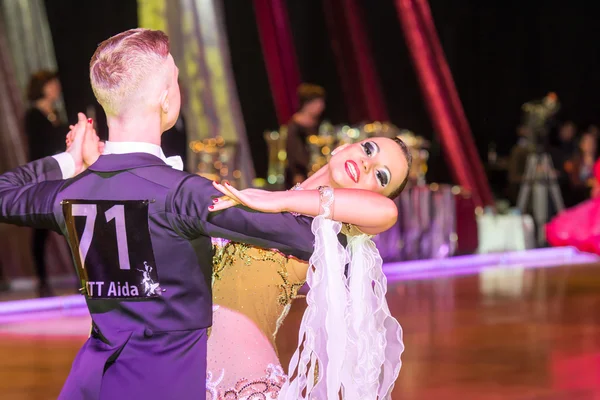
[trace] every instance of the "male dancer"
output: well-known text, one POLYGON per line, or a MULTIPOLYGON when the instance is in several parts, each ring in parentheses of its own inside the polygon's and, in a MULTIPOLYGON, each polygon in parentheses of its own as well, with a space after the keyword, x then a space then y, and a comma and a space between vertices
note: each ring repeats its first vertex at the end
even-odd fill
POLYGON ((158 399, 198 400, 205 398, 206 354, 207 329, 212 323, 211 292, 212 252, 210 237, 222 237, 263 247, 274 248, 307 260, 312 252, 313 237, 310 233, 310 219, 297 218, 288 214, 260 214, 232 208, 208 218, 212 198, 221 196, 207 179, 176 170, 168 165, 160 148, 161 134, 173 126, 179 114, 180 94, 177 80, 178 70, 170 54, 167 35, 159 31, 135 29, 114 36, 101 44, 90 61, 90 78, 95 95, 107 114, 109 138, 102 156, 85 170, 82 156, 85 136, 93 133, 83 114, 79 115, 74 141, 66 153, 36 161, 0 176, 0 222, 51 229, 62 233, 68 238, 93 322, 92 334, 79 353, 59 399, 158 399))

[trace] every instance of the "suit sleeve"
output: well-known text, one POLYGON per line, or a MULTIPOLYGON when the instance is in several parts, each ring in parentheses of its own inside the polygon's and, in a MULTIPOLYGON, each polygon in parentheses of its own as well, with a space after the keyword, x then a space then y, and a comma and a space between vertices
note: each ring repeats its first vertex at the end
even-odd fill
POLYGON ((232 208, 216 213, 209 213, 208 208, 212 203, 212 199, 223 195, 212 186, 210 180, 197 176, 191 176, 184 180, 179 186, 172 198, 172 207, 176 229, 185 237, 192 239, 202 235, 227 239, 237 242, 245 243, 264 248, 275 248, 286 254, 305 260, 309 259, 313 251, 314 236, 311 230, 312 218, 296 217, 288 213, 269 214, 256 212, 241 208, 232 208))
POLYGON ((0 176, 0 222, 29 227, 58 230, 54 215, 54 203, 57 195, 63 185, 63 172, 57 159, 52 157, 46 157, 17 168, 0 176))

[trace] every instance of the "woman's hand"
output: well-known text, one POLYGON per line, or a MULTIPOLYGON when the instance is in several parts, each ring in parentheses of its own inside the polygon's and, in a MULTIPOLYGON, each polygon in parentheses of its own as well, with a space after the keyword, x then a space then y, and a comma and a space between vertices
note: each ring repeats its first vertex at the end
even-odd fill
POLYGON ((208 209, 212 212, 220 211, 238 205, 242 205, 257 211, 268 213, 277 213, 286 211, 286 192, 274 192, 256 189, 250 189, 238 190, 226 183, 223 185, 213 181, 213 186, 226 196, 219 198, 213 200, 213 205, 208 209))
MULTIPOLYGON (((83 146, 83 160, 85 165, 89 166, 96 162, 96 161, 103 152, 104 148, 104 143, 100 141, 98 136, 94 128, 92 119, 88 119, 87 122, 89 126, 84 139, 83 146)), ((69 128, 71 129, 66 138, 67 151, 71 148, 75 135, 75 130, 76 126, 72 125, 69 128)))
POLYGON ((75 170, 75 176, 85 170, 86 167, 83 158, 83 150, 85 139, 91 126, 86 121, 85 115, 79 112, 78 117, 78 123, 72 126, 72 129, 70 133, 71 138, 71 142, 67 144, 66 152, 71 155, 74 162, 75 170))

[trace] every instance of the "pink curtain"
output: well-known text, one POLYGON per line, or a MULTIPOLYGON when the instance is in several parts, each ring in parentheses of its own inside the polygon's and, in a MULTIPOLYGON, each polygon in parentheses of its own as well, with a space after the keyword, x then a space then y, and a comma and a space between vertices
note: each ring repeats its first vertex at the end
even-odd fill
POLYGON ((265 63, 279 123, 286 124, 297 109, 298 105, 296 90, 300 83, 300 75, 296 60, 295 49, 284 0, 254 0, 254 7, 265 63))
POLYGON ((493 205, 493 197, 480 159, 449 68, 435 28, 429 5, 427 0, 395 0, 396 6, 404 33, 406 41, 412 55, 413 61, 434 126, 439 136, 452 172, 457 182, 472 193, 473 199, 476 206, 493 205))
POLYGON ((324 0, 324 8, 329 34, 345 100, 348 111, 350 123, 357 123, 363 121, 389 121, 388 115, 374 63, 361 15, 361 9, 355 0, 324 0))

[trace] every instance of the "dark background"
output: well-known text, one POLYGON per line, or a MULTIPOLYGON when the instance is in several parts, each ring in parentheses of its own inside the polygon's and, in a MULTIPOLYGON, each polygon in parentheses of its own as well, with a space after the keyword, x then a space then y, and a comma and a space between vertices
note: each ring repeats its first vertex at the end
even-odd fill
MULTIPOLYGON (((484 158, 492 141, 500 153, 505 155, 516 141, 515 130, 520 118, 520 105, 526 101, 544 96, 549 90, 557 92, 562 104, 559 120, 574 120, 581 129, 592 123, 600 123, 600 115, 597 99, 600 88, 599 31, 600 9, 591 2, 547 0, 513 1, 429 0, 441 40, 480 153, 484 158)), ((76 113, 95 103, 89 84, 88 71, 89 60, 99 42, 118 32, 137 26, 137 5, 135 0, 107 0, 100 2, 81 2, 77 0, 46 1, 47 9, 70 122, 74 121, 76 113)), ((392 123, 430 138, 435 138, 401 29, 393 0, 357 0, 362 9, 366 29, 392 123)), ((278 128, 262 54, 252 3, 246 0, 226 0, 225 5, 227 31, 236 83, 258 176, 266 175, 267 160, 264 156, 266 148, 262 138, 264 130, 278 128)), ((329 95, 326 117, 334 123, 345 122, 346 113, 324 15, 322 0, 286 1, 302 80, 324 85, 329 95)), ((435 147, 432 152, 433 180, 448 181, 442 159, 435 147)))

